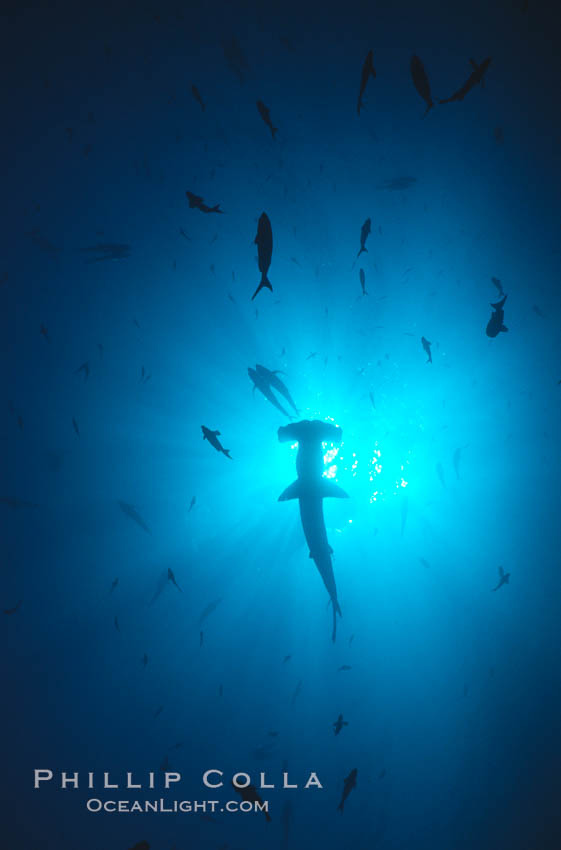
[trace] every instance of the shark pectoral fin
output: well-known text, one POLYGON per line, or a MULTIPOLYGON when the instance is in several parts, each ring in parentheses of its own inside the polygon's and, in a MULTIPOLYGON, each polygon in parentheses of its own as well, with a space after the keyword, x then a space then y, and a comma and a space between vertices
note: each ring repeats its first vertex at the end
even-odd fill
POLYGON ((299 480, 295 480, 290 486, 286 488, 280 496, 279 495, 278 501, 284 501, 296 499, 300 498, 301 492, 301 486, 299 480))
POLYGON ((319 495, 323 498, 331 497, 338 498, 348 498, 348 494, 339 486, 332 481, 323 478, 319 486, 319 495))
POLYGON ((504 325, 502 325, 500 329, 501 332, 508 332, 508 328, 504 325))
POLYGON ((218 430, 216 430, 212 432, 213 434, 217 436, 221 436, 221 432, 218 430))

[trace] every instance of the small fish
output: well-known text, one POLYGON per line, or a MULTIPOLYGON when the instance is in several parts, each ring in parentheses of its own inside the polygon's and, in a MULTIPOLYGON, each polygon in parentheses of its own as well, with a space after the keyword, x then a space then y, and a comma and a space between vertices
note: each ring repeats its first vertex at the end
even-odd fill
POLYGON ((167 575, 168 581, 170 581, 181 593, 182 591, 175 578, 174 573, 171 568, 168 568, 167 575))
POLYGON ((183 228, 179 228, 179 231, 180 235, 188 241, 192 241, 192 240, 185 232, 183 228))
POLYGON ((198 196, 187 190, 186 193, 189 203, 189 207, 198 209, 204 213, 216 213, 223 214, 219 204, 212 207, 210 207, 206 204, 201 196, 198 196))
POLYGON ((474 69, 467 81, 463 84, 459 90, 454 93, 451 97, 438 101, 441 104, 457 101, 462 101, 467 93, 478 84, 483 84, 484 75, 486 72, 491 62, 491 57, 487 57, 479 66, 473 59, 469 60, 472 67, 474 69))
POLYGON ((426 568, 430 568, 430 563, 425 559, 421 557, 419 557, 419 560, 422 565, 426 568))
POLYGON ((426 363, 433 363, 432 359, 431 348, 432 343, 430 342, 423 336, 421 339, 422 346, 428 358, 426 363))
POLYGON ((338 672, 343 671, 348 671, 352 669, 352 667, 348 665, 343 665, 338 668, 338 672))
POLYGON ((499 575, 499 581, 497 585, 492 590, 493 592, 498 590, 504 585, 509 583, 510 573, 505 573, 503 567, 499 565, 498 569, 499 575))
POLYGON ((130 257, 130 245, 122 243, 100 243, 82 249, 83 252, 97 253, 98 256, 87 258, 86 263, 90 264, 103 261, 107 261, 113 259, 121 259, 130 257))
POLYGON ((206 620, 217 608, 223 600, 221 597, 212 601, 205 607, 200 616, 197 622, 197 624, 200 628, 206 620))
POLYGON ((231 460, 230 449, 224 449, 217 437, 221 436, 221 432, 217 430, 213 431, 202 425, 201 427, 203 434, 203 440, 207 440, 217 451, 222 453, 231 460))
POLYGON ((355 767, 350 773, 344 780, 344 787, 341 800, 337 810, 343 813, 344 807, 345 802, 352 790, 356 787, 357 774, 357 770, 355 767))
POLYGON ((378 776, 379 781, 380 780, 384 779, 387 773, 387 771, 384 767, 380 772, 378 776))
POLYGON ((469 444, 465 445, 466 446, 456 448, 453 455, 453 464, 456 475, 457 480, 460 480, 460 468, 461 454, 463 450, 469 446, 469 444))
POLYGON ((493 133, 495 140, 498 144, 502 144, 504 141, 504 135, 502 127, 495 127, 493 131, 493 133))
POLYGON ((204 638, 204 632, 202 631, 200 631, 199 642, 199 646, 201 647, 203 646, 204 638))
POLYGON ((201 95, 197 87, 193 84, 191 87, 191 91, 194 98, 200 106, 202 111, 204 112, 206 107, 201 95))
POLYGON ((34 503, 24 500, 6 497, 0 497, 0 504, 4 504, 15 510, 23 508, 36 508, 40 506, 36 503, 34 503))
POLYGON ((256 103, 257 108, 262 119, 267 126, 270 130, 273 139, 275 139, 275 135, 279 128, 274 127, 271 120, 269 108, 259 99, 256 103))
POLYGON ((130 504, 120 500, 118 500, 119 507, 126 516, 140 526, 147 533, 151 534, 150 528, 149 528, 144 520, 134 507, 134 506, 130 504))
POLYGON ((306 358, 307 362, 308 361, 317 357, 318 352, 311 352, 306 358))
POLYGON ((501 301, 490 304, 494 311, 486 327, 486 335, 491 338, 495 338, 502 332, 508 332, 508 328, 504 324, 504 305, 508 296, 505 294, 501 301))
POLYGON ((78 374, 82 373, 84 382, 86 382, 88 378, 90 373, 90 369, 89 362, 84 362, 79 368, 75 370, 74 374, 78 374))
POLYGON ((160 715, 164 709, 164 705, 160 705, 153 714, 153 719, 155 719, 160 716, 160 715))
POLYGON ((79 427, 75 418, 73 416, 72 421, 73 427, 78 437, 80 437, 80 432, 79 427))
POLYGON ((48 331, 44 324, 41 324, 40 328, 40 332, 46 341, 46 342, 50 343, 50 339, 48 333, 48 331))
POLYGON ((339 734, 343 727, 349 725, 346 721, 343 720, 343 716, 341 713, 338 717, 336 722, 332 724, 334 729, 335 737, 339 734))
POLYGON ((188 510, 188 513, 190 513, 195 506, 196 504, 196 496, 193 496, 190 503, 188 510))
POLYGON ((491 280, 497 289, 499 293, 499 294, 502 298, 504 296, 504 292, 501 280, 496 277, 492 276, 491 280))
POLYGON ((368 294, 365 288, 365 273, 362 267, 359 271, 359 277, 362 289, 362 294, 363 296, 368 295, 368 294))
POLYGON ((441 483, 444 489, 445 487, 446 490, 446 485, 442 463, 438 462, 436 466, 436 468, 437 474, 441 483))
POLYGON ((356 635, 352 634, 349 639, 349 640, 348 644, 350 648, 351 646, 355 636, 356 635))
POLYGON ((101 343, 97 343, 97 347, 99 352, 100 359, 103 359, 104 348, 102 344, 101 343))
POLYGON ((116 630, 120 633, 120 628, 118 618, 116 615, 114 618, 114 626, 116 630))
POLYGON ((538 305, 534 304, 532 307, 533 312, 538 316, 542 318, 546 318, 544 314, 538 305))
POLYGON ((20 599, 13 608, 3 609, 3 613, 6 615, 12 615, 16 613, 20 608, 22 604, 22 600, 20 599))
POLYGON ((367 218, 361 228, 360 243, 361 247, 357 255, 357 259, 363 252, 368 252, 368 249, 366 247, 366 242, 368 237, 371 232, 371 219, 367 218))
POLYGON ((110 594, 114 592, 119 583, 119 579, 118 577, 114 579, 111 585, 110 594))
POLYGON ((468 696, 469 692, 469 686, 466 682, 466 684, 464 684, 463 693, 464 698, 466 698, 468 696))
POLYGON ((301 691, 303 682, 299 680, 293 693, 293 695, 291 701, 291 705, 294 705, 301 691))
POLYGON ((363 106, 362 98, 364 94, 370 75, 374 78, 376 77, 376 72, 373 63, 373 51, 370 49, 364 61, 361 74, 361 79, 358 99, 357 108, 357 114, 360 115, 360 111, 363 106))
POLYGON ((261 274, 261 280, 251 299, 254 300, 256 296, 263 287, 267 288, 272 292, 273 288, 267 276, 271 264, 273 247, 273 237, 271 224, 267 215, 264 211, 260 217, 258 223, 258 230, 254 242, 257 246, 258 250, 258 267, 261 274))
POLYGON ((410 65, 411 74, 415 88, 427 105, 423 118, 427 115, 429 111, 434 105, 432 100, 429 80, 423 65, 418 56, 413 55, 410 65))
POLYGON ((394 191, 398 191, 408 189, 418 181, 415 177, 408 176, 404 176, 386 180, 376 188, 394 191))
POLYGON ((375 392, 371 391, 369 393, 369 397, 373 410, 376 410, 376 407, 374 393, 375 392))
MULTIPOLYGON (((255 786, 251 784, 244 787, 237 786, 232 781, 232 786, 236 792, 240 795, 243 801, 248 802, 261 804, 263 807, 263 802, 255 786)), ((262 808, 264 812, 267 822, 271 822, 271 817, 266 809, 262 808)))
POLYGON ((146 667, 148 663, 148 657, 146 653, 144 653, 142 660, 143 667, 146 668, 146 667))
POLYGON ((283 663, 287 663, 292 657, 291 655, 286 655, 283 660, 283 663))

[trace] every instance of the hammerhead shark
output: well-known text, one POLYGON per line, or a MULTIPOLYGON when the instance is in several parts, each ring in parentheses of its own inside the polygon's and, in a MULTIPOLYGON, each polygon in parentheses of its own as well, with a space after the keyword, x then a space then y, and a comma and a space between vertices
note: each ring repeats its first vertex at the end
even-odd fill
POLYGON ((280 442, 298 442, 298 452, 296 462, 298 478, 280 496, 278 501, 298 499, 303 530, 310 552, 309 557, 314 561, 330 597, 333 610, 333 624, 332 641, 336 640, 336 615, 342 616, 338 600, 331 558, 333 551, 328 542, 323 512, 323 499, 328 497, 347 498, 348 494, 334 482, 322 477, 324 464, 322 442, 340 443, 342 436, 342 429, 332 424, 317 420, 303 420, 278 428, 278 438, 280 442))

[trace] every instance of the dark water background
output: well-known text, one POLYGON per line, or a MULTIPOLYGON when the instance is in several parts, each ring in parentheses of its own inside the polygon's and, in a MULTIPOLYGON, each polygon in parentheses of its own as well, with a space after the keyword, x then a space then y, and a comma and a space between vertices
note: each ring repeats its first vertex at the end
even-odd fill
POLYGON ((561 754, 559 490, 560 356, 560 65, 554 5, 541 2, 451 3, 221 3, 198 4, 12 4, 2 24, 2 169, 0 497, 37 506, 1 504, 1 608, 19 610, 2 616, 3 844, 9 850, 124 850, 145 839, 153 850, 323 848, 547 850, 561 846, 559 759, 561 754), (83 808, 90 791, 32 790, 33 770, 161 773, 162 763, 184 775, 176 799, 215 799, 199 780, 205 768, 244 771, 280 785, 285 767, 294 783, 316 770, 325 789, 271 792, 269 825, 262 815, 216 814, 214 824, 194 815, 93 815, 83 808), (332 473, 351 499, 326 501, 325 513, 343 615, 334 646, 326 594, 303 541, 296 503, 276 500, 295 475, 295 450, 277 442, 276 429, 288 421, 251 387, 246 368, 258 363, 281 371, 304 418, 333 418, 345 436, 332 473), (412 54, 422 57, 435 98, 447 98, 470 76, 469 58, 493 57, 485 81, 460 102, 436 106, 427 116, 409 75, 412 54), (263 210, 271 220, 274 238, 270 291, 249 301, 259 279, 253 239, 263 210), (497 294, 492 275, 503 281, 507 332, 491 340, 484 333, 497 294), (372 47, 377 76, 368 83, 360 119, 355 112, 362 62, 372 47), (131 256, 92 262, 90 245, 129 244, 131 256), (187 188, 225 210, 223 217, 188 208, 187 188), (201 424, 219 430, 232 462, 202 441, 201 424), (359 778, 341 816, 336 810, 345 778, 355 766, 359 778), (256 99, 265 101, 278 132, 275 141, 256 110, 256 99), (361 225, 372 219, 368 250, 355 264, 361 225), (123 514, 118 501, 133 504, 151 533, 123 514), (500 564, 511 574, 510 584, 493 593, 500 564), (341 712, 350 725, 336 738, 330 726, 341 712), (401 176, 416 178, 406 189, 382 188, 401 176), (420 336, 432 341, 433 365, 427 365, 420 336), (204 99, 204 113, 190 92, 194 83, 204 99), (361 297, 359 267, 365 271, 368 296, 361 297), (221 600, 200 626, 206 606, 221 600), (166 580, 171 568, 182 592, 166 580))

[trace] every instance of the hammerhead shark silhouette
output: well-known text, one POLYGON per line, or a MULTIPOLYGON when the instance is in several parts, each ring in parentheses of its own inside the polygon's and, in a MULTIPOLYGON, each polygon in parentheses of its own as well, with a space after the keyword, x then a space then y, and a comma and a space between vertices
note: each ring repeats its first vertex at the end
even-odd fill
POLYGON ((323 512, 323 499, 327 497, 347 498, 348 494, 334 482, 322 477, 324 467, 322 442, 340 443, 343 434, 340 427, 318 420, 305 420, 278 428, 278 438, 280 442, 298 442, 298 451, 296 465, 298 477, 280 496, 278 501, 298 499, 303 530, 310 552, 309 556, 314 562, 329 594, 333 610, 333 624, 332 641, 336 640, 336 615, 342 616, 338 600, 331 558, 333 551, 328 542, 323 512))

